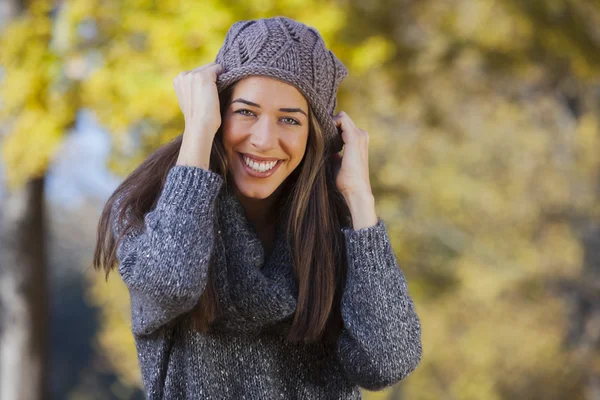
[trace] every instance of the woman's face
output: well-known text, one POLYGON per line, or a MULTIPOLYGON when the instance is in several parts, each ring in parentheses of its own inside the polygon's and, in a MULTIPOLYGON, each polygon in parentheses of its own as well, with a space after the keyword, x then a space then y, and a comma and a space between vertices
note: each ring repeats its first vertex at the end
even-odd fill
POLYGON ((228 159, 228 167, 238 191, 246 198, 264 199, 271 195, 297 167, 303 158, 306 148, 309 132, 308 103, 302 94, 293 86, 275 79, 259 76, 251 76, 238 81, 233 90, 230 104, 226 107, 222 122, 222 135, 224 148, 228 159))

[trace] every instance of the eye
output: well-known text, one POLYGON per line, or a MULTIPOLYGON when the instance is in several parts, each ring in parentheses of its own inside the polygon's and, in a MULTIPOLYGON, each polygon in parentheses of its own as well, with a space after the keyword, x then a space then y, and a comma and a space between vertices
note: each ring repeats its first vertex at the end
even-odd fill
POLYGON ((286 120, 290 122, 286 122, 287 124, 294 125, 300 125, 300 123, 296 120, 294 118, 288 117, 284 117, 283 120, 286 120))
POLYGON ((251 116, 255 114, 251 111, 247 109, 239 109, 234 112, 245 116, 251 116))

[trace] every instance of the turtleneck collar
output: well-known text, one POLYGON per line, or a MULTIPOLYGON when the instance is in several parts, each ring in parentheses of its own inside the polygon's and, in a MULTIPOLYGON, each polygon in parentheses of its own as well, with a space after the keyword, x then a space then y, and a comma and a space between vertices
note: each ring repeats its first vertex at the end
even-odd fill
POLYGON ((213 257, 220 311, 212 327, 216 330, 249 334, 257 333, 278 323, 292 318, 295 312, 297 297, 297 283, 294 273, 291 251, 286 239, 282 209, 276 211, 279 215, 273 249, 270 255, 266 256, 264 248, 256 230, 248 218, 242 205, 233 192, 228 184, 220 194, 217 204, 217 237, 213 257))

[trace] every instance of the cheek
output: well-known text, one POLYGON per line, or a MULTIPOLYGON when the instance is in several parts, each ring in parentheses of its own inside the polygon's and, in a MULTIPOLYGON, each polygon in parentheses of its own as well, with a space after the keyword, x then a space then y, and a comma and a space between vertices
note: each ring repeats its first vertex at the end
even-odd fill
POLYGON ((303 157, 306 149, 307 141, 307 134, 305 135, 291 135, 285 138, 284 143, 287 152, 298 164, 303 157))
POLYGON ((236 128, 236 124, 229 122, 224 122, 222 128, 222 137, 224 148, 229 154, 237 144, 243 140, 243 135, 241 134, 242 130, 236 128))

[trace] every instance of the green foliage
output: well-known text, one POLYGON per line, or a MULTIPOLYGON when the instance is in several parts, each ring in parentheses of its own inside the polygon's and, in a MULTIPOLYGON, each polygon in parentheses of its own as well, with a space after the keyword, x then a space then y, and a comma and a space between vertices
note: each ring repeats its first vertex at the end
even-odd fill
POLYGON ((29 12, 10 24, 0 37, 0 63, 4 68, 4 75, 0 83, 0 95, 2 99, 0 110, 0 120, 10 134, 2 141, 2 157, 6 166, 6 177, 10 187, 20 186, 30 178, 43 176, 66 131, 73 122, 77 106, 72 85, 64 81, 61 57, 49 47, 51 41, 52 25, 47 16, 47 1, 34 2, 29 12))

